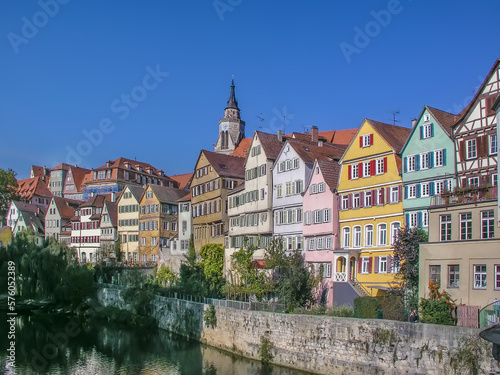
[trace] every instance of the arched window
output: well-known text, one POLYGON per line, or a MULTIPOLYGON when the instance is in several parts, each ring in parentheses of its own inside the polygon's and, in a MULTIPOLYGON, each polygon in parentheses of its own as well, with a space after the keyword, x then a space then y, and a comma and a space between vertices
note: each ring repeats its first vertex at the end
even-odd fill
POLYGON ((344 227, 342 232, 343 234, 343 247, 345 248, 349 248, 350 246, 350 227, 344 227))
POLYGON ((361 247, 361 226, 357 226, 353 227, 353 247, 357 248, 361 247))
POLYGON ((365 226, 365 236, 364 238, 366 247, 370 247, 373 246, 373 225, 370 224, 365 226))
POLYGON ((378 245, 381 246, 387 245, 387 224, 383 223, 378 225, 378 245))

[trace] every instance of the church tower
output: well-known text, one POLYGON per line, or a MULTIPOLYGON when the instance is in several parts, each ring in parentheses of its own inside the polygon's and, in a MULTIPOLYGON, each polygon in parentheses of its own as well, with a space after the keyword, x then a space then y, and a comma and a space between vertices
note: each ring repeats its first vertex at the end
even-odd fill
POLYGON ((219 120, 219 134, 217 142, 215 146, 215 153, 231 154, 245 136, 245 122, 241 120, 240 115, 240 109, 239 109, 235 94, 235 89, 234 80, 233 78, 230 88, 230 95, 224 113, 224 117, 219 120))

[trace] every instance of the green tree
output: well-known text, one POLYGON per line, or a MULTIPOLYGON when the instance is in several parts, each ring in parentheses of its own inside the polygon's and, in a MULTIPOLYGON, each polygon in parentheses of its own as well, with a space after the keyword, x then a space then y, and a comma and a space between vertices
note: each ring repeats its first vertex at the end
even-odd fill
POLYGON ((223 276, 224 260, 224 255, 225 249, 223 244, 207 244, 202 247, 200 251, 201 262, 200 262, 205 278, 205 289, 209 296, 222 296, 223 288, 225 284, 225 280, 223 276))
POLYGON ((435 282, 429 282, 429 299, 422 298, 420 302, 420 321, 423 323, 435 324, 452 325, 456 324, 456 318, 454 317, 454 313, 456 306, 454 302, 446 291, 439 292, 439 285, 435 282))
POLYGON ((17 200, 18 198, 16 193, 18 186, 16 178, 16 173, 11 169, 5 170, 0 168, 0 227, 5 219, 9 205, 12 200, 17 200))
POLYGON ((198 261, 198 257, 194 245, 193 237, 191 236, 189 243, 188 251, 185 255, 185 261, 181 264, 179 272, 180 279, 178 287, 180 292, 198 296, 204 296, 205 292, 204 288, 205 282, 205 276, 201 265, 198 261))
POLYGON ((282 238, 272 239, 269 247, 266 250, 266 266, 272 270, 272 278, 271 276, 272 290, 277 292, 281 300, 287 303, 290 311, 297 307, 302 307, 312 300, 312 291, 317 285, 318 279, 315 278, 312 272, 305 266, 303 257, 299 251, 295 250, 287 254, 283 246, 282 238))
POLYGON ((177 281, 177 275, 173 272, 172 268, 163 264, 162 264, 156 275, 156 279, 157 279, 161 286, 166 287, 175 285, 177 281))
POLYGON ((428 241, 427 233, 420 227, 405 227, 399 229, 397 235, 394 245, 394 256, 400 265, 399 271, 396 275, 396 289, 392 292, 402 294, 406 303, 407 311, 416 309, 418 305, 419 262, 419 248, 420 244, 428 241))

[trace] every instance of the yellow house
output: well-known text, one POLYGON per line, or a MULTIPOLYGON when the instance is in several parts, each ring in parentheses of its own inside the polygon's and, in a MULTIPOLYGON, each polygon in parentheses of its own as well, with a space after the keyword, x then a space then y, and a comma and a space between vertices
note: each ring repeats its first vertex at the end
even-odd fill
POLYGON ((210 243, 217 243, 224 244, 224 240, 228 230, 227 197, 229 192, 244 183, 245 171, 244 166, 245 158, 211 152, 206 150, 202 150, 196 163, 195 170, 191 184, 191 199, 193 218, 193 224, 194 244, 197 251, 203 246, 210 243))
POLYGON ((178 229, 178 205, 177 201, 189 193, 188 191, 170 187, 155 185, 148 185, 139 201, 139 250, 140 262, 155 262, 159 260, 159 256, 161 251, 169 247, 173 238, 177 235, 178 229))
POLYGON ((344 287, 336 287, 337 294, 343 293, 347 296, 336 295, 335 300, 349 299, 357 294, 374 296, 385 293, 393 280, 400 264, 393 257, 392 245, 395 233, 404 224, 401 165, 402 167, 400 152, 410 133, 411 129, 365 119, 341 159, 341 171, 338 187, 339 200, 340 249, 335 251, 334 282, 344 283, 344 287))

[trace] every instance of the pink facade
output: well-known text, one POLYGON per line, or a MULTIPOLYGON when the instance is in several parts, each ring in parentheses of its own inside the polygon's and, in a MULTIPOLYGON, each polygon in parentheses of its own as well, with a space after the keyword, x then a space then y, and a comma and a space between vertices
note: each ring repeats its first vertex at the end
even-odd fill
POLYGON ((338 249, 339 245, 338 197, 333 191, 336 187, 339 166, 337 161, 320 161, 316 160, 311 177, 303 198, 303 210, 304 214, 303 229, 305 252, 305 262, 318 273, 322 271, 323 277, 322 287, 316 291, 318 302, 324 302, 329 307, 333 306, 334 256, 333 250, 338 249))

